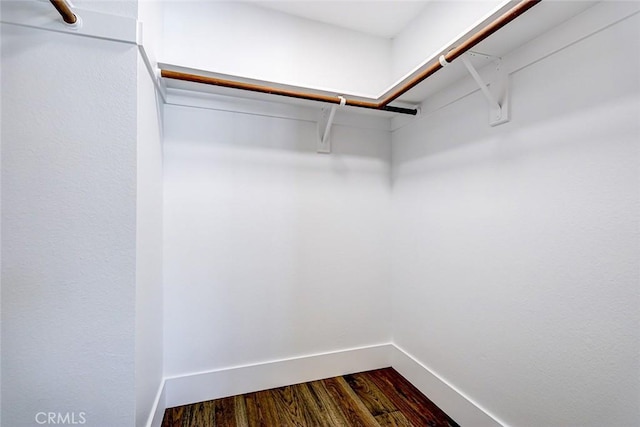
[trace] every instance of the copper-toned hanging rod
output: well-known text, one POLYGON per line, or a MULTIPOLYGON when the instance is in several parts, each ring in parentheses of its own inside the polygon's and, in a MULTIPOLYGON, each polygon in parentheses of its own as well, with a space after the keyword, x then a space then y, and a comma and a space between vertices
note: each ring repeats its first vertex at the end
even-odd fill
MULTIPOLYGON (((161 77, 197 83, 207 84, 217 86, 283 96, 295 98, 335 104, 340 104, 341 100, 340 96, 326 95, 278 88, 212 77, 174 71, 166 70, 161 70, 161 77)), ((417 114, 417 110, 399 107, 387 106, 382 107, 375 102, 371 102, 346 99, 346 105, 372 109, 383 110, 393 112, 413 115, 417 114)))
MULTIPOLYGON (((161 77, 205 84, 277 95, 336 104, 340 104, 342 97, 290 90, 211 77, 161 69, 161 77)), ((441 57, 447 64, 451 62, 512 21, 540 2, 542 0, 524 0, 493 21, 463 42, 458 46, 453 48, 441 57)), ((439 70, 444 67, 439 58, 413 78, 393 91, 391 94, 379 101, 375 100, 367 101, 350 99, 346 99, 346 105, 363 108, 373 109, 415 115, 418 110, 405 108, 389 106, 389 104, 432 75, 439 70)))
POLYGON ((75 24, 77 21, 77 17, 72 11, 68 3, 64 0, 50 0, 51 3, 61 15, 64 22, 68 24, 75 24))
MULTIPOLYGON (((465 53, 494 33, 521 15, 540 2, 542 0, 523 0, 512 8, 470 37, 458 46, 453 48, 443 55, 444 59, 448 64, 465 53)), ((445 66, 438 58, 418 75, 394 91, 380 102, 379 105, 384 106, 398 98, 445 66)))

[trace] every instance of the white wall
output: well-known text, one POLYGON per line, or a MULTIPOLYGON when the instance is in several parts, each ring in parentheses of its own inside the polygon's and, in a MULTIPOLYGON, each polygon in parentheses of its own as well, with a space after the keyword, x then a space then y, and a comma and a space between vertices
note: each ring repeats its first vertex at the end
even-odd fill
POLYGON ((163 386, 163 294, 162 271, 162 135, 161 131, 162 99, 156 90, 152 76, 147 66, 155 73, 157 58, 161 51, 163 15, 163 3, 158 0, 146 0, 138 3, 138 19, 142 24, 142 43, 137 63, 137 209, 136 296, 136 426, 146 426, 156 413, 164 410, 164 401, 158 394, 163 386))
POLYGON ((421 13, 399 34, 392 40, 391 58, 390 85, 410 72, 441 50, 484 17, 502 4, 503 0, 449 1, 438 0, 428 2, 421 13))
POLYGON ((163 376, 163 329, 162 244, 162 151, 160 109, 153 82, 141 57, 138 55, 137 84, 137 179, 136 256, 136 426, 145 426, 151 413, 163 376))
MULTIPOLYGON (((76 8, 82 9, 86 9, 113 15, 124 16, 134 18, 138 18, 139 0, 75 0, 71 2, 76 8)), ((157 0, 141 0, 140 3, 154 2, 157 0)))
POLYGON ((162 57, 163 45, 164 19, 164 8, 165 2, 162 0, 143 0, 138 3, 138 14, 137 18, 142 24, 142 43, 146 54, 153 69, 157 69, 158 58, 162 57))
POLYGON ((2 24, 2 31, 2 275, 2 400, 2 423, 7 426, 33 426, 37 412, 75 412, 76 420, 83 411, 88 425, 126 426, 134 423, 134 368, 136 251, 136 46, 2 24))
POLYGON ((221 1, 201 2, 171 2, 165 4, 164 40, 162 62, 204 70, 307 87, 330 90, 335 92, 376 96, 390 84, 390 70, 391 40, 380 37, 372 36, 266 9, 247 4, 221 1))
POLYGON ((164 255, 165 305, 165 375, 171 376, 390 342, 390 295, 388 285, 389 131, 333 126, 333 155, 317 155, 314 122, 183 107, 167 106, 165 110, 164 255))
POLYGON ((487 105, 478 91, 393 133, 393 240, 394 342, 509 426, 628 426, 640 424, 638 375, 639 369, 639 220, 640 62, 639 53, 640 15, 636 15, 512 74, 512 122, 492 129, 487 124, 487 105))
MULTIPOLYGON (((2 214, 1 216, 2 208, 2 100, 0 94, 0 322, 2 318, 2 273, 1 275, 2 267, 2 214)), ((2 413, 2 353, 2 329, 0 324, 0 414, 2 413)), ((0 91, 2 87, 2 64, 0 61, 0 91)), ((0 57, 1 59, 2 39, 2 32, 0 29, 0 57)), ((2 9, 0 6, 0 22, 2 17, 2 9)), ((2 424, 2 417, 0 416, 0 427, 2 424)))

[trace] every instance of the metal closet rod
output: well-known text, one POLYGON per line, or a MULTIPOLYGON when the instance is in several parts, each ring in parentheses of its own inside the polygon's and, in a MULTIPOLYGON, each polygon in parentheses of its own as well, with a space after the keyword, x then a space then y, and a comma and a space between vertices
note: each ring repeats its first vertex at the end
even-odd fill
MULTIPOLYGON (((417 114, 417 110, 392 106, 388 105, 445 66, 515 19, 540 2, 542 0, 523 0, 470 37, 458 46, 451 49, 409 81, 401 85, 380 101, 376 100, 367 101, 351 99, 346 99, 346 105, 363 108, 388 111, 413 115, 417 114)), ((166 78, 251 91, 335 104, 340 104, 342 97, 303 92, 216 78, 212 77, 166 70, 161 70, 161 76, 166 78)))
POLYGON ((68 3, 64 0, 50 0, 51 4, 55 7, 62 17, 64 22, 68 24, 75 24, 77 21, 77 17, 72 11, 68 3))

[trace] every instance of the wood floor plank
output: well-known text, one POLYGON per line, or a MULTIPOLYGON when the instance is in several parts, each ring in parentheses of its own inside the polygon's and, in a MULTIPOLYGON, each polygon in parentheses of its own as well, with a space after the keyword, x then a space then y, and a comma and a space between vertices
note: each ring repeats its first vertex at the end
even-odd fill
POLYGON ((405 417, 401 411, 396 411, 392 412, 387 412, 379 415, 375 417, 377 422, 379 423, 381 427, 418 427, 420 426, 415 426, 405 417))
POLYGON ((321 383, 326 389, 331 397, 338 402, 340 402, 339 408, 347 422, 349 426, 379 427, 379 425, 373 416, 364 405, 342 377, 337 377, 321 381, 321 383))
POLYGON ((460 427, 457 423, 425 395, 416 388, 416 387, 393 368, 388 368, 385 372, 390 381, 401 384, 405 389, 409 391, 417 408, 428 408, 433 415, 441 421, 438 423, 448 427, 460 427))
POLYGON ((288 386, 275 389, 269 391, 272 395, 278 417, 281 421, 281 425, 294 426, 298 427, 302 425, 304 417, 302 413, 302 409, 295 394, 295 386, 288 386))
POLYGON ((310 402, 317 408, 320 415, 319 420, 322 426, 330 427, 337 426, 344 426, 348 425, 347 420, 339 407, 339 405, 331 396, 328 392, 322 381, 314 381, 306 384, 306 387, 301 391, 306 398, 310 402))
POLYGON ((281 425, 273 398, 269 390, 251 393, 250 393, 245 396, 245 400, 247 409, 247 420, 250 427, 268 427, 279 426, 281 425))
POLYGON ((397 411, 396 407, 368 377, 368 372, 346 375, 345 374, 344 378, 351 388, 365 405, 371 414, 375 417, 384 413, 397 411))
POLYGON ((188 415, 187 417, 186 426, 203 426, 214 425, 215 421, 214 416, 214 401, 207 401, 189 405, 188 415))
POLYGON ((256 398, 256 393, 249 393, 244 395, 245 404, 246 406, 247 420, 249 427, 253 427, 260 426, 259 420, 260 418, 260 408, 258 402, 256 398))
POLYGON ((451 423, 449 422, 450 418, 403 377, 391 368, 372 371, 369 372, 371 380, 387 395, 411 423, 419 426, 440 427, 449 427, 451 423))
POLYGON ((183 417, 185 410, 189 407, 185 406, 170 408, 166 409, 163 421, 162 427, 183 427, 183 417))
MULTIPOLYGON (((248 427, 249 425, 247 415, 246 403, 245 398, 242 394, 237 396, 233 396, 234 401, 235 415, 236 427, 248 427)), ((224 426, 224 424, 217 423, 220 426, 224 426)))
POLYGON ((278 414, 281 420, 282 425, 299 427, 316 426, 320 425, 319 415, 315 408, 307 402, 302 393, 302 385, 295 385, 293 386, 283 387, 271 390, 278 414))
MULTIPOLYGON (((241 411, 237 407, 236 402, 237 400, 235 396, 233 397, 229 397, 217 399, 213 401, 214 421, 214 425, 234 427, 238 427, 237 416, 241 411)), ((246 409, 244 406, 244 399, 242 399, 243 403, 242 407, 244 410, 244 415, 246 420, 246 409)))

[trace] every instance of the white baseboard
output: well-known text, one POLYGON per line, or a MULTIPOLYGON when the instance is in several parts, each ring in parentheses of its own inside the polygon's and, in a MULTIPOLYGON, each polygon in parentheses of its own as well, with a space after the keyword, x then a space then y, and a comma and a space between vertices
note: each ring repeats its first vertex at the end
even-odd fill
POLYGON ((468 397, 405 351, 396 345, 392 345, 391 366, 416 387, 461 426, 488 427, 502 427, 506 425, 468 397))
POLYGON ((149 415, 149 418, 146 424, 146 427, 161 427, 166 406, 166 399, 165 397, 166 393, 165 380, 163 379, 160 385, 155 399, 149 415))
POLYGON ((377 369, 391 366, 392 343, 364 347, 266 362, 262 363, 216 370, 175 377, 165 378, 165 407, 167 408, 229 396, 273 388, 363 371, 377 369))

